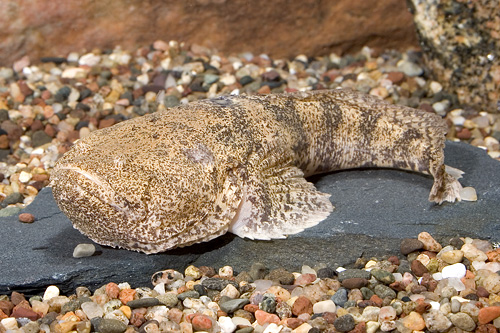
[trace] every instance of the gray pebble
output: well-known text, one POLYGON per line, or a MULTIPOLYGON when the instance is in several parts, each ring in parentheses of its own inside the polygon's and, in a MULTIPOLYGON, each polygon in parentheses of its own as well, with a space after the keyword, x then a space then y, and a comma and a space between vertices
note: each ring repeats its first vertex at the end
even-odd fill
POLYGON ((400 248, 400 250, 403 255, 406 255, 410 253, 418 250, 423 249, 423 244, 420 240, 412 238, 406 238, 401 241, 400 248))
POLYGON ((348 298, 348 290, 345 288, 341 288, 337 290, 334 295, 331 296, 331 300, 338 306, 343 307, 346 302, 347 302, 348 298))
POLYGON ((370 289, 366 287, 361 287, 360 290, 363 296, 363 299, 368 300, 374 295, 374 292, 370 289))
POLYGON ((272 294, 264 294, 262 301, 259 303, 259 307, 260 309, 269 313, 274 313, 276 310, 276 300, 274 295, 272 294))
POLYGON ((282 285, 293 285, 295 279, 293 275, 293 274, 282 268, 278 268, 280 269, 275 269, 270 271, 266 278, 267 279, 275 281, 282 285))
POLYGON ((393 274, 387 271, 380 269, 372 269, 370 273, 374 277, 379 281, 387 285, 395 282, 395 278, 393 274))
POLYGON ((359 269, 346 269, 338 274, 338 278, 341 283, 344 279, 353 278, 363 278, 369 280, 371 277, 371 273, 367 271, 359 269))
POLYGON ((93 331, 103 333, 120 333, 124 332, 127 328, 127 325, 121 321, 116 319, 108 319, 96 317, 91 320, 91 323, 93 327, 93 331))
POLYGON ((45 133, 45 131, 41 130, 37 130, 39 131, 35 131, 32 136, 32 145, 33 147, 37 147, 51 142, 52 141, 52 137, 45 133))
POLYGON ((454 313, 447 315, 450 320, 456 327, 465 331, 473 331, 476 327, 476 325, 474 321, 468 314, 464 313, 459 313, 453 314, 454 313))
POLYGON ((222 311, 223 311, 227 313, 232 313, 238 310, 238 309, 242 309, 245 305, 249 304, 251 302, 247 299, 231 299, 224 302, 221 302, 219 305, 222 311))
POLYGON ((93 255, 95 253, 96 249, 94 245, 95 244, 91 244, 81 243, 83 244, 78 244, 74 249, 73 253, 73 257, 76 258, 89 257, 93 255))
POLYGON ((354 319, 351 315, 347 314, 337 318, 334 322, 333 324, 336 330, 342 332, 347 332, 353 330, 356 324, 355 323, 354 319))
POLYGON ((236 330, 235 333, 252 333, 254 330, 254 328, 250 326, 246 327, 236 330))
POLYGON ((458 300, 453 298, 451 301, 451 311, 454 313, 456 313, 460 311, 461 304, 458 300))
POLYGON ((164 97, 164 103, 165 107, 169 108, 177 106, 180 104, 180 101, 176 96, 172 95, 168 95, 164 97))
POLYGON ((36 321, 31 321, 29 322, 23 326, 22 327, 22 332, 25 333, 38 333, 40 330, 40 324, 36 321))
POLYGON ((149 297, 128 301, 126 305, 133 309, 138 308, 155 306, 159 304, 160 304, 160 302, 157 298, 149 297))
POLYGON ((200 295, 197 291, 193 290, 189 290, 187 291, 177 295, 177 297, 180 301, 184 301, 187 298, 194 298, 196 299, 200 297, 200 295))
POLYGON ((263 279, 267 275, 269 271, 267 267, 261 263, 254 263, 251 267, 249 271, 249 274, 255 282, 255 280, 263 279))
POLYGON ((8 206, 10 204, 22 203, 24 199, 23 195, 22 194, 18 192, 16 192, 9 194, 1 203, 1 207, 4 208, 8 206))
POLYGON ((156 297, 160 302, 170 308, 176 306, 176 305, 178 302, 178 296, 172 293, 166 293, 156 296, 156 297))
POLYGON ((395 291, 389 287, 385 285, 379 284, 374 287, 374 292, 382 299, 386 299, 384 298, 388 297, 391 299, 395 299, 396 297, 397 296, 395 291))
POLYGON ((19 214, 20 213, 22 209, 18 207, 7 207, 0 210, 0 217, 6 217, 19 214))
POLYGON ((238 289, 239 285, 234 281, 218 278, 208 278, 204 280, 201 282, 202 286, 208 289, 216 290, 220 291, 224 289, 228 284, 232 284, 234 287, 238 289))

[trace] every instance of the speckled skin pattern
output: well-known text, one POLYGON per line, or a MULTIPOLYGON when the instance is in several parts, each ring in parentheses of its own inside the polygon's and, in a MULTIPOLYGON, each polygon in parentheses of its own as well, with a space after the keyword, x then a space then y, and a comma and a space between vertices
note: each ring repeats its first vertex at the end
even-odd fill
POLYGON ((230 231, 239 236, 254 239, 282 238, 317 224, 326 218, 333 209, 328 195, 318 191, 303 177, 335 170, 362 167, 385 167, 412 170, 432 175, 435 181, 429 199, 436 202, 459 200, 460 184, 444 171, 443 152, 446 126, 439 116, 424 111, 389 104, 374 97, 347 90, 324 90, 288 94, 223 97, 196 102, 126 121, 98 131, 79 141, 58 162, 52 173, 53 194, 60 208, 70 219, 75 227, 97 243, 150 253, 154 253, 209 240, 230 231))

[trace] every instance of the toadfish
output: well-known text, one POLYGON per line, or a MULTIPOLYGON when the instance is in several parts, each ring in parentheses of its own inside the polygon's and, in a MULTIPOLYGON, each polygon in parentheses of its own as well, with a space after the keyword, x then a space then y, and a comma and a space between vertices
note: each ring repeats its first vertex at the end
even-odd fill
POLYGON ((95 132, 77 142, 56 164, 51 174, 54 197, 60 209, 69 217, 75 228, 99 244, 153 253, 206 241, 230 232, 242 237, 261 240, 282 238, 318 224, 332 212, 333 207, 328 194, 320 192, 304 177, 336 170, 364 167, 378 167, 404 169, 431 175, 435 179, 428 200, 438 203, 459 201, 461 186, 455 176, 445 170, 443 149, 445 141, 446 125, 438 115, 424 111, 390 104, 375 97, 348 90, 337 89, 283 94, 228 96, 199 101, 135 118, 95 132))

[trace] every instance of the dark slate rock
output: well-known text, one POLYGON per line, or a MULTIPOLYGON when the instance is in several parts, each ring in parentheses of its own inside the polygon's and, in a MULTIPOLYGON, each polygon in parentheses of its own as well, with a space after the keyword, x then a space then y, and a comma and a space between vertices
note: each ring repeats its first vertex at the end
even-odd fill
POLYGON ((380 269, 372 269, 370 272, 372 276, 376 278, 379 281, 383 283, 388 285, 394 282, 395 282, 395 278, 393 274, 387 271, 380 269))
POLYGON ((188 265, 221 267, 230 264, 235 271, 248 271, 253 262, 260 262, 269 269, 282 267, 290 271, 299 271, 303 263, 323 263, 329 267, 350 266, 362 255, 367 258, 399 253, 401 240, 405 238, 416 238, 419 232, 426 231, 442 242, 458 235, 500 241, 500 177, 500 163, 490 158, 483 150, 466 144, 447 142, 446 163, 464 171, 463 185, 475 187, 479 198, 477 202, 446 203, 442 205, 436 205, 427 201, 433 179, 427 176, 403 171, 379 169, 342 171, 311 178, 320 191, 333 194, 331 199, 336 208, 326 220, 314 227, 282 240, 264 241, 253 241, 228 234, 211 241, 154 255, 150 255, 119 249, 97 246, 98 255, 85 258, 72 258, 73 248, 80 243, 88 243, 89 239, 78 232, 55 204, 50 188, 43 189, 32 204, 23 210, 37 217, 33 224, 20 224, 17 216, 0 218, 0 249, 2 255, 2 273, 0 277, 0 293, 22 292, 29 296, 42 293, 49 284, 56 284, 63 293, 73 293, 76 287, 84 285, 92 290, 110 281, 126 281, 135 286, 151 286, 150 278, 154 272, 170 268, 183 272, 188 265), (19 244, 23 244, 23 250, 19 251, 19 244))
POLYGON ((37 147, 51 142, 52 141, 52 137, 47 134, 42 130, 37 130, 39 131, 34 132, 32 136, 32 143, 33 147, 37 147))

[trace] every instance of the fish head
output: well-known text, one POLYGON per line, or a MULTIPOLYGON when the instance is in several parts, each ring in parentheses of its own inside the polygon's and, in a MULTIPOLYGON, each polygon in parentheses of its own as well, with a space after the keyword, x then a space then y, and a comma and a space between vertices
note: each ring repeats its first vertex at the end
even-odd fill
POLYGON ((217 170, 213 156, 206 146, 201 145, 173 150, 169 153, 164 149, 136 149, 137 145, 128 147, 120 146, 90 137, 79 141, 62 157, 58 161, 50 174, 54 197, 59 207, 72 222, 74 227, 99 244, 151 253, 159 252, 213 238, 225 232, 224 227, 225 222, 208 223, 214 220, 214 214, 223 210, 220 206, 215 207, 221 196, 220 174, 217 170))

